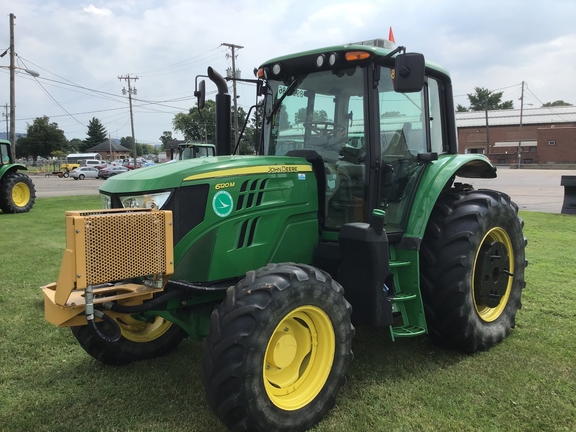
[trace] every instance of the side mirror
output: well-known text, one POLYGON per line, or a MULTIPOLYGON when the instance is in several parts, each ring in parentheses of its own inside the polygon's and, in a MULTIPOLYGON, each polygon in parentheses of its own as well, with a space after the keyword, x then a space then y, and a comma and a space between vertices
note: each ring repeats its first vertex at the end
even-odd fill
POLYGON ((418 92, 422 90, 424 84, 425 72, 425 64, 424 55, 417 53, 405 53, 397 56, 395 62, 395 68, 393 78, 394 87, 395 91, 401 93, 418 92))
POLYGON ((197 97, 198 106, 198 109, 203 109, 205 105, 205 93, 206 95, 205 86, 205 81, 203 80, 202 79, 198 85, 198 90, 195 91, 193 95, 197 97))

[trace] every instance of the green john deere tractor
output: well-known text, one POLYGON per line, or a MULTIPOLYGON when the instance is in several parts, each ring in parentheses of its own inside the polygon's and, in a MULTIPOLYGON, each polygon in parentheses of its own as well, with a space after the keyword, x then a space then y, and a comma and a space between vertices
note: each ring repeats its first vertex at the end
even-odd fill
POLYGON ((31 179, 26 175, 18 171, 27 169, 23 164, 15 163, 11 150, 11 145, 9 141, 5 140, 0 140, 0 209, 4 213, 19 213, 28 212, 33 206, 35 199, 35 188, 31 179))
MULTIPOLYGON (((446 70, 404 50, 354 44, 315 50, 273 59, 260 66, 255 82, 264 115, 260 145, 255 156, 235 156, 231 150, 230 97, 225 79, 209 67, 208 76, 217 86, 217 156, 189 159, 128 172, 111 178, 100 187, 103 210, 66 212, 66 248, 58 281, 43 287, 46 319, 57 326, 68 326, 86 353, 107 364, 118 365, 159 356, 175 348, 187 336, 202 340, 203 359, 202 374, 208 405, 228 428, 239 431, 301 431, 319 422, 334 404, 352 357, 354 324, 389 328, 392 340, 428 334, 438 345, 471 353, 489 348, 503 340, 514 326, 524 281, 526 243, 517 207, 506 194, 491 190, 475 190, 458 178, 496 178, 496 170, 483 154, 458 155, 451 81, 446 70)), ((197 92, 199 108, 203 105, 206 84, 200 81, 197 92)))

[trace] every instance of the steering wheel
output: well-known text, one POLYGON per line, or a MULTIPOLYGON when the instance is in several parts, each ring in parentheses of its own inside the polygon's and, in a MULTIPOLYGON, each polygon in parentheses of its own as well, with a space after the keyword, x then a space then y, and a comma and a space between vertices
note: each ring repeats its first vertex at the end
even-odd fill
POLYGON ((333 122, 321 121, 316 121, 314 122, 307 122, 303 124, 305 128, 309 128, 311 132, 314 136, 323 137, 327 137, 330 139, 344 136, 346 133, 346 127, 333 122))

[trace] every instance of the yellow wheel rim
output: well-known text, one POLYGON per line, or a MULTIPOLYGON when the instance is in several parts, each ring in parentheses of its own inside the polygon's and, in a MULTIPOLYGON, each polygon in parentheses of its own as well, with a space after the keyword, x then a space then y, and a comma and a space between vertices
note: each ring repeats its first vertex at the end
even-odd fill
POLYGON ((511 241, 506 231, 502 228, 497 227, 490 230, 484 237, 476 254, 472 278, 472 292, 475 309, 482 320, 486 322, 493 322, 502 314, 508 302, 513 284, 514 262, 514 254, 511 241))
POLYGON ((24 207, 29 203, 31 195, 30 189, 26 183, 22 182, 17 182, 14 186, 12 190, 12 200, 16 206, 20 207, 24 207))
POLYGON ((149 323, 137 320, 129 316, 123 316, 116 319, 117 322, 120 327, 122 336, 127 339, 134 342, 143 343, 152 341, 162 336, 171 327, 173 323, 161 317, 157 316, 153 322, 149 323))
POLYGON ((265 351, 263 374, 265 389, 270 399, 278 408, 289 411, 300 409, 312 401, 322 389, 331 371, 335 352, 335 339, 333 326, 327 314, 318 307, 307 305, 295 309, 285 316, 274 330, 265 351))

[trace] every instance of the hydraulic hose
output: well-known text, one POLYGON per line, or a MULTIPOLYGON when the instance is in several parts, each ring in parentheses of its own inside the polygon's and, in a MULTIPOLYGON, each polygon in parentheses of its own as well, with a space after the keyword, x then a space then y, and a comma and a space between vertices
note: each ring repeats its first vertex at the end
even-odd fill
POLYGON ((117 342, 121 336, 121 331, 119 326, 116 321, 101 311, 94 309, 93 296, 93 288, 90 284, 85 291, 85 312, 88 324, 99 337, 105 341, 111 343, 117 342), (105 334, 99 329, 94 320, 95 316, 108 324, 113 331, 113 335, 109 336, 105 334))
POLYGON ((132 306, 125 306, 110 302, 104 303, 103 306, 105 309, 110 310, 116 312, 130 314, 142 313, 157 308, 161 305, 167 303, 171 299, 175 297, 184 293, 184 290, 175 289, 166 293, 161 296, 155 298, 140 305, 132 306))

